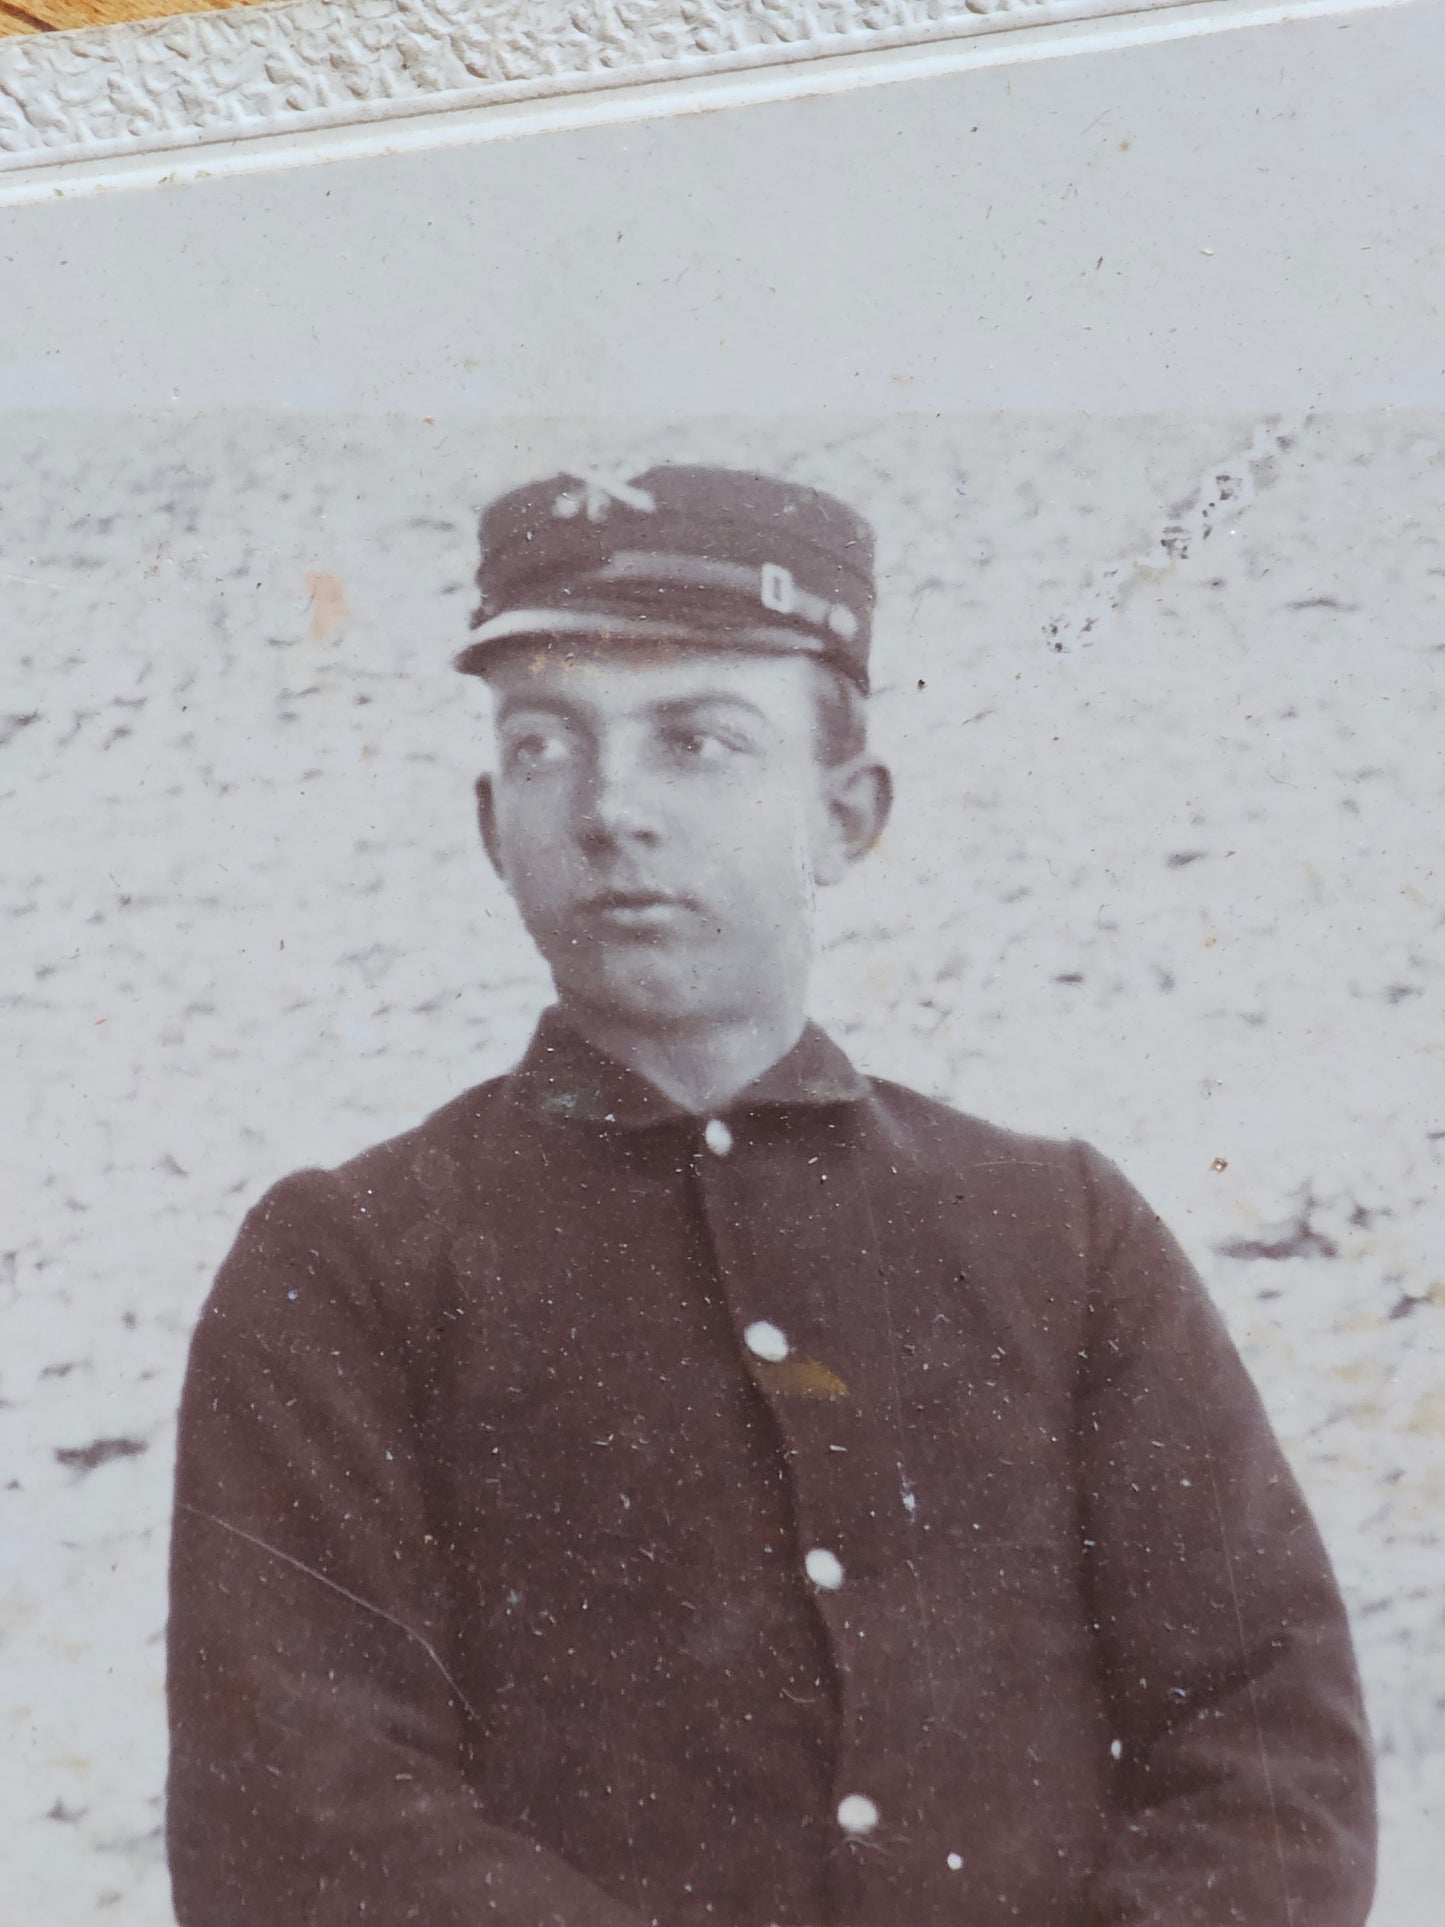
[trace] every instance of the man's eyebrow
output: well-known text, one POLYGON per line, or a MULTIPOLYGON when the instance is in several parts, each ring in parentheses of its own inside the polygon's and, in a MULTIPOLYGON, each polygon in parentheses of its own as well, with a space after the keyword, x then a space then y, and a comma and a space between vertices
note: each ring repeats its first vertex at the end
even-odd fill
POLYGON ((685 715, 700 709, 721 707, 745 710, 762 722, 768 720, 766 712, 754 701, 728 688, 689 693, 685 695, 661 700, 647 705, 654 713, 667 716, 685 715))
MULTIPOLYGON (((648 699, 639 704, 639 712, 667 719, 690 716, 709 708, 726 708, 746 712, 759 721, 768 722, 767 712, 751 699, 727 688, 716 688, 656 699, 648 699)), ((509 693, 500 700, 497 711, 498 724, 506 722, 516 715, 541 713, 575 721, 583 712, 583 706, 566 697, 522 690, 509 693)))
POLYGON ((575 717, 578 712, 577 705, 564 698, 528 691, 514 691, 503 695, 498 702, 496 715, 498 723, 508 720, 517 713, 543 713, 564 717, 575 717))

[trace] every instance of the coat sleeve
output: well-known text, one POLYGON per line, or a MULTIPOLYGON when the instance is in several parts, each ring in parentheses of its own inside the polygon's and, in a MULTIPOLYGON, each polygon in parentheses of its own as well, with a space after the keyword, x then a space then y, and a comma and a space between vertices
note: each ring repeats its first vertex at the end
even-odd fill
POLYGON ((283 1182, 250 1214, 205 1306, 192 1345, 180 1419, 172 1556, 168 1681, 171 1745, 167 1827, 175 1904, 181 1927, 365 1927, 646 1927, 646 1923, 536 1843, 489 1823, 462 1769, 469 1707, 449 1667, 447 1619, 402 1336, 381 1316, 364 1220, 328 1177, 313 1172, 283 1182))
POLYGON ((1081 1153, 1093 1206, 1087 1340, 1079 1412, 1083 1507, 1093 1609, 1115 1727, 1123 1814, 1092 1888, 1091 1923, 1119 1927, 1362 1927, 1374 1883, 1374 1817, 1371 1751, 1345 1612, 1324 1548, 1250 1381, 1203 1287, 1176 1242, 1111 1164, 1087 1149, 1081 1153))

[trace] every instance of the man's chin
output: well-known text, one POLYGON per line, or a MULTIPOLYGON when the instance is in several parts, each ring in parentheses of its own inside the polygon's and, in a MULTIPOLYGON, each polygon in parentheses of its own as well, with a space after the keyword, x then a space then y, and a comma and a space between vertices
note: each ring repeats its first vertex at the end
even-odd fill
POLYGON ((561 1001, 617 1023, 662 1031, 721 1019, 723 1000, 698 972, 680 963, 671 967, 664 960, 635 955, 617 960, 615 967, 578 972, 554 969, 554 981, 561 1001))

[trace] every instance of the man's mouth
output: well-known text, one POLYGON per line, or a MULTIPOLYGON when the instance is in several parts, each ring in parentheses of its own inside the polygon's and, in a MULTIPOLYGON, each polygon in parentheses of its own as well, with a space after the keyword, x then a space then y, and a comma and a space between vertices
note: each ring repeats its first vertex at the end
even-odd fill
POLYGON ((624 889, 613 888, 598 892, 583 901, 581 908, 587 917, 614 929, 644 932, 663 929, 696 908, 692 900, 679 894, 646 888, 624 889))

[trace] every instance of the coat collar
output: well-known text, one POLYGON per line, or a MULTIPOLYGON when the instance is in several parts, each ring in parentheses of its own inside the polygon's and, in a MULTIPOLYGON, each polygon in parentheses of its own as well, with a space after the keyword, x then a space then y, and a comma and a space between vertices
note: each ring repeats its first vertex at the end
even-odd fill
MULTIPOLYGON (((689 1114, 643 1076, 588 1044, 553 1006, 543 1014, 526 1054, 510 1076, 514 1092, 544 1116, 636 1128, 681 1119, 689 1114)), ((793 1048, 726 1105, 725 1112, 741 1112, 762 1107, 822 1106, 861 1101, 867 1097, 869 1086, 840 1048, 816 1025, 809 1023, 793 1048)))

